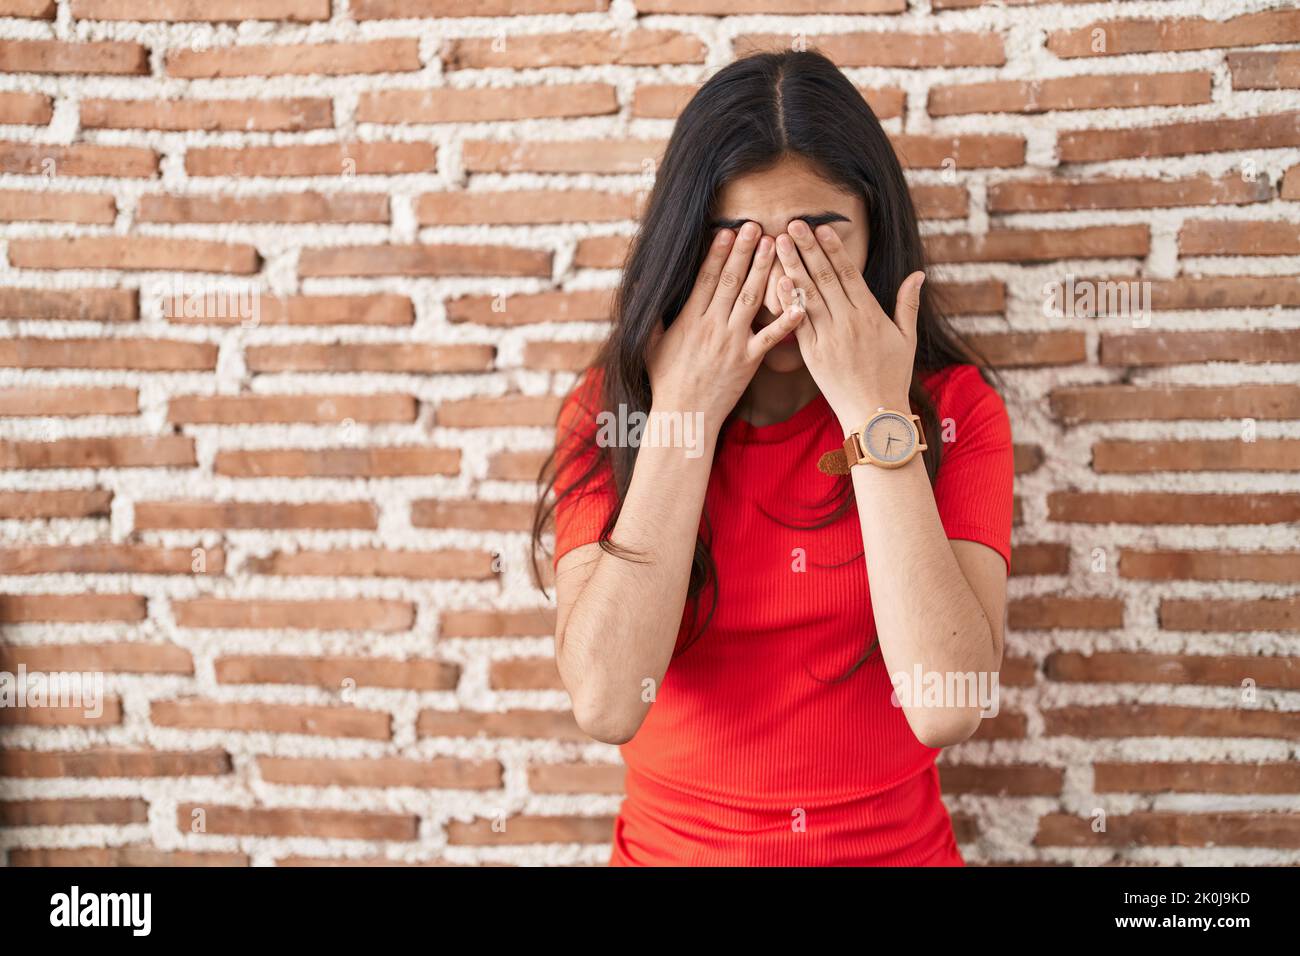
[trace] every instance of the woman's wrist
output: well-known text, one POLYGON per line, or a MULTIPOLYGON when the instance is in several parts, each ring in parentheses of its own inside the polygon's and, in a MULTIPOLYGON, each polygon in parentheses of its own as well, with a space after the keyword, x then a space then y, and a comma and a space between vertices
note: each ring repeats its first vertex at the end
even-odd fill
POLYGON ((908 415, 910 408, 909 400, 906 395, 899 396, 881 392, 870 395, 857 396, 850 402, 842 403, 840 408, 835 409, 837 417, 846 438, 852 432, 860 428, 881 408, 898 411, 908 415))

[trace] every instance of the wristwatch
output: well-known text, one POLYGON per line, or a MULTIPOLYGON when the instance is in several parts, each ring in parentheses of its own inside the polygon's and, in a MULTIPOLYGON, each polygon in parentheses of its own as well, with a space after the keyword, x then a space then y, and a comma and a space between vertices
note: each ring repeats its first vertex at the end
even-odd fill
POLYGON ((927 449, 919 416, 880 407, 868 421, 847 436, 842 448, 826 452, 818 461, 818 470, 830 475, 848 475, 852 466, 865 463, 888 469, 899 468, 911 461, 918 453, 927 449))

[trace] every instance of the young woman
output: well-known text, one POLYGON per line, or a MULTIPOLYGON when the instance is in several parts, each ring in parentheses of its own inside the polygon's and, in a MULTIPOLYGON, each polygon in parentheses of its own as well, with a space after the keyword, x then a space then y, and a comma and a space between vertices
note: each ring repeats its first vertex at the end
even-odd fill
POLYGON ((988 702, 905 693, 897 675, 995 675, 1000 666, 1012 515, 1013 455, 1006 408, 973 356, 947 327, 924 280, 922 244, 905 178, 885 133, 858 91, 830 61, 814 51, 751 55, 722 69, 700 89, 677 121, 618 291, 612 335, 561 411, 556 454, 546 470, 534 543, 554 509, 558 668, 580 726, 596 739, 620 745, 628 771, 610 865, 962 865, 934 768, 938 749, 969 738, 988 702), (613 426, 637 413, 666 425, 651 442, 613 426))

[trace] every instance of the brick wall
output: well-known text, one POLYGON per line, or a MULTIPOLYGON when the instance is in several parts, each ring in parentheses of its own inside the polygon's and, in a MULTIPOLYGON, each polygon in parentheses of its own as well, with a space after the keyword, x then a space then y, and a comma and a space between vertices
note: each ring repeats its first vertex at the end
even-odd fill
POLYGON ((622 780, 616 749, 586 740, 573 723, 551 659, 550 618, 525 569, 531 485, 560 396, 606 331, 607 300, 657 153, 692 87, 748 45, 808 42, 833 56, 864 91, 906 158, 932 256, 969 332, 1005 371, 1018 452, 1017 523, 1002 714, 942 759, 944 787, 970 862, 1293 863, 1300 859, 1298 690, 1300 463, 1300 10, 1266 2, 1002 3, 932 0, 0 0, 0 429, 0 670, 102 672, 103 713, 35 706, 1 712, 0 844, 9 864, 179 862, 283 865, 316 862, 603 863, 622 780), (1044 286, 1073 279, 1149 281, 1149 314, 1044 314, 1044 286))

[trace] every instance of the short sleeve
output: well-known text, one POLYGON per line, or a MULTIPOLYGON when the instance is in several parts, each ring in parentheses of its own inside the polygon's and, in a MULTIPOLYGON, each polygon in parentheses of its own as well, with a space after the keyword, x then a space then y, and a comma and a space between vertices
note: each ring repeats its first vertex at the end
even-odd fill
POLYGON ((933 493, 947 537, 982 542, 1002 555, 1010 571, 1014 470, 1014 453, 1009 418, 1002 398, 973 365, 961 365, 952 369, 935 389, 934 398, 940 431, 939 436, 927 436, 928 442, 943 441, 943 454, 933 493))
POLYGON ((556 447, 555 563, 571 549, 598 541, 605 525, 618 504, 610 469, 595 441, 600 407, 600 378, 597 372, 587 372, 563 402, 557 424, 556 447))

